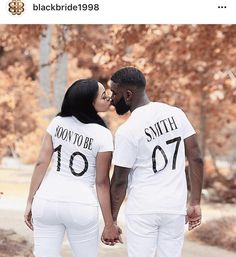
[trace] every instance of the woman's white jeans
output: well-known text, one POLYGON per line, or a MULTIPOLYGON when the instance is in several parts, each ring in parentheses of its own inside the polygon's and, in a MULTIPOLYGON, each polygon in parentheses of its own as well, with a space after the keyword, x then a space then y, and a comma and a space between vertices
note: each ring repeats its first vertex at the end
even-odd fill
POLYGON ((98 207, 86 205, 78 203, 60 202, 48 201, 43 199, 35 198, 33 202, 32 211, 34 231, 34 253, 35 257, 60 257, 61 246, 66 231, 66 233, 71 246, 74 257, 97 257, 98 251, 98 207))

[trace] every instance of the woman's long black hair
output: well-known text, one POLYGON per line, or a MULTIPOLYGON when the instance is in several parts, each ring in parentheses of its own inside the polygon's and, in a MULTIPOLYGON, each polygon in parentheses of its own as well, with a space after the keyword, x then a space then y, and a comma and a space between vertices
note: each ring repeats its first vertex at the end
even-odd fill
POLYGON ((65 94, 60 113, 57 115, 63 117, 75 116, 81 122, 86 124, 91 123, 95 123, 100 125, 106 127, 106 125, 102 118, 98 115, 93 105, 93 103, 98 94, 98 82, 93 79, 82 79, 74 82, 68 89, 65 94))

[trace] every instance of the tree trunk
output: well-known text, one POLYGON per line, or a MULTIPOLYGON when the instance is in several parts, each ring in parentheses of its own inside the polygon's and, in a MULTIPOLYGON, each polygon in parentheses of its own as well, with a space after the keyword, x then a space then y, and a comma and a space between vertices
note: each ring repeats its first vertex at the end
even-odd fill
POLYGON ((63 99, 67 82, 67 74, 68 58, 67 54, 65 50, 66 30, 64 28, 62 31, 63 35, 59 35, 58 38, 58 49, 57 56, 58 56, 56 64, 56 68, 54 84, 54 104, 58 112, 60 110, 63 99))
POLYGON ((40 53, 40 59, 39 64, 40 62, 39 73, 39 80, 41 88, 42 88, 43 94, 40 98, 40 103, 42 108, 48 108, 50 105, 50 57, 51 45, 52 29, 52 25, 48 25, 46 29, 42 34, 40 38, 40 45, 39 49, 40 53))

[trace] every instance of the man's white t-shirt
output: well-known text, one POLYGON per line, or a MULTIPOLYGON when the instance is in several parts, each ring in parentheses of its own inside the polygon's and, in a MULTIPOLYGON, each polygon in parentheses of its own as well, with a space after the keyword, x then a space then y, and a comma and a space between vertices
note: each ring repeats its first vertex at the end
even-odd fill
POLYGON ((127 214, 163 213, 178 214, 185 214, 186 210, 187 190, 185 172, 185 154, 184 139, 196 133, 184 113, 181 109, 162 103, 152 102, 144 106, 135 109, 127 121, 119 127, 115 135, 115 149, 113 155, 113 164, 117 166, 131 168, 129 176, 128 195, 128 199, 126 209, 127 214))
POLYGON ((94 187, 96 174, 96 157, 98 152, 102 152, 113 151, 113 140, 111 132, 106 128, 100 125, 92 123, 90 124, 84 124, 74 117, 65 117, 57 116, 52 120, 47 129, 47 132, 51 135, 53 144, 54 152, 52 157, 53 161, 47 177, 45 177, 35 196, 36 197, 54 201, 77 202, 98 206, 97 199, 94 187))

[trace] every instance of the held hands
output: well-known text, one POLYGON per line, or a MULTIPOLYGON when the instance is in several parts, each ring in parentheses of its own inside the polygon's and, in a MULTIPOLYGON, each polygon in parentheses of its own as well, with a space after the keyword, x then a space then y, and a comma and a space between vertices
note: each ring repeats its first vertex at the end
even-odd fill
POLYGON ((24 220, 25 224, 32 230, 33 230, 32 217, 32 213, 31 209, 32 205, 31 203, 27 203, 26 210, 25 208, 24 220))
POLYGON ((190 231, 195 228, 201 224, 201 210, 200 205, 189 205, 187 209, 186 222, 186 224, 189 223, 188 230, 190 231))
POLYGON ((105 244, 108 245, 113 246, 117 243, 123 243, 121 236, 122 232, 121 228, 119 227, 114 223, 112 225, 106 226, 105 226, 101 237, 101 241, 105 244))

